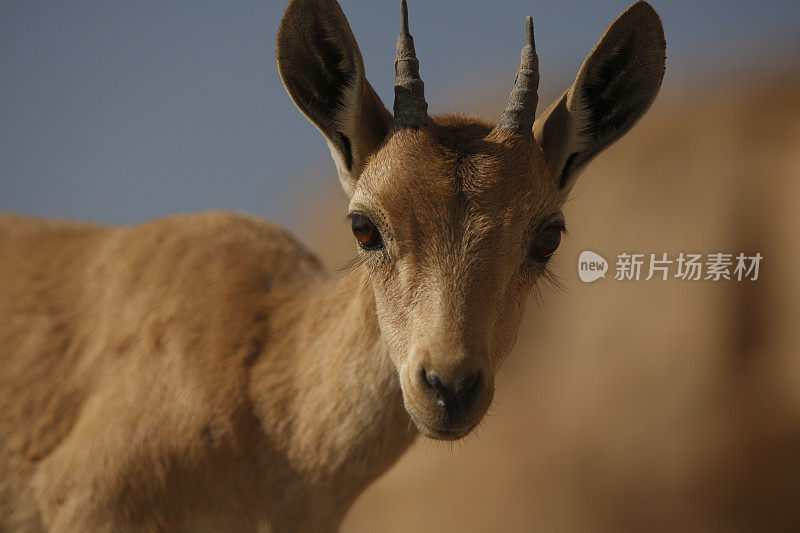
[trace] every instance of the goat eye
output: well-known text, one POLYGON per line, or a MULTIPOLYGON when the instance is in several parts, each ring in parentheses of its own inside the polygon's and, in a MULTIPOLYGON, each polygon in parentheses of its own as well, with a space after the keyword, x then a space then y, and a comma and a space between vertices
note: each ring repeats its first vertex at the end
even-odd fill
POLYGON ((376 250, 383 247, 383 242, 380 233, 374 224, 367 216, 360 214, 352 214, 350 218, 352 231, 359 245, 366 250, 376 250))
POLYGON ((554 223, 545 228, 536 236, 531 248, 529 255, 531 259, 540 262, 547 262, 560 245, 562 233, 564 229, 563 223, 554 223))

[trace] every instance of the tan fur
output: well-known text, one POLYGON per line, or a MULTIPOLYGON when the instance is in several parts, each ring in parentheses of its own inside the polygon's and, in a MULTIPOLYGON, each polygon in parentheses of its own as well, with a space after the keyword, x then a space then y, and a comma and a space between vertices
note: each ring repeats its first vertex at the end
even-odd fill
POLYGON ((494 374, 513 345, 527 294, 546 268, 528 258, 528 250, 546 220, 560 219, 565 192, 535 138, 518 136, 468 116, 433 117, 421 130, 388 128, 386 111, 366 82, 355 42, 338 5, 331 0, 295 0, 289 7, 277 41, 281 74, 296 103, 325 135, 335 154, 344 188, 351 195, 350 210, 368 214, 381 231, 386 248, 378 253, 356 249, 362 265, 341 278, 329 277, 315 257, 281 229, 254 217, 221 213, 172 217, 130 228, 105 228, 8 216, 0 217, 0 432, 0 523, 11 529, 69 531, 237 530, 328 530, 336 527, 358 494, 400 457, 419 431, 434 438, 451 439, 466 435, 482 418, 492 400, 494 374), (453 416, 433 401, 420 374, 426 368, 451 381, 469 372, 478 376, 475 398, 453 416), (333 56, 352 67, 349 78, 307 90, 302 77, 316 64, 309 38, 342 47, 333 56), (345 109, 321 109, 320 102, 341 91, 345 109), (296 34, 315 27, 325 28, 322 34, 296 34))
POLYGON ((358 279, 330 279, 312 256, 283 231, 260 219, 222 213, 174 217, 133 228, 105 229, 3 216, 0 246, 3 304, 0 308, 1 426, 3 450, 1 463, 2 517, 7 525, 27 529, 41 523, 56 531, 185 528, 199 525, 246 529, 261 521, 277 526, 300 523, 332 527, 364 486, 391 465, 413 438, 388 359, 384 356, 367 292, 351 291, 358 279))

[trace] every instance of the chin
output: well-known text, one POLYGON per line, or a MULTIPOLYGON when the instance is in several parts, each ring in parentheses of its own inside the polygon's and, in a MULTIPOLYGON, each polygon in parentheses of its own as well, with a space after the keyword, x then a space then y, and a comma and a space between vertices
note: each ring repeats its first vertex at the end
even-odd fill
POLYGON ((412 414, 411 417, 415 425, 421 434, 430 439, 446 441, 455 441, 467 436, 477 425, 477 423, 466 426, 455 427, 437 426, 421 421, 418 417, 412 414))

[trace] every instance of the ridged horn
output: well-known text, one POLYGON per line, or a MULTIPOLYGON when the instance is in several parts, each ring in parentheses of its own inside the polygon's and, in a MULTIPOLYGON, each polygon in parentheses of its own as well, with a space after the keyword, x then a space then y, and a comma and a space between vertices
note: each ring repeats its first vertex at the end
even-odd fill
POLYGON ((402 127, 418 129, 424 125, 427 119, 427 105, 424 95, 424 85, 419 74, 419 62, 416 57, 414 43, 408 29, 408 12, 406 0, 402 0, 401 8, 402 12, 402 29, 397 41, 397 52, 395 62, 395 90, 394 113, 396 122, 402 127))
POLYGON ((532 128, 538 103, 539 65, 534 43, 533 20, 529 15, 526 19, 526 43, 522 50, 520 65, 515 77, 515 84, 510 96, 507 106, 503 112, 498 127, 502 128, 524 137, 532 137, 532 128))

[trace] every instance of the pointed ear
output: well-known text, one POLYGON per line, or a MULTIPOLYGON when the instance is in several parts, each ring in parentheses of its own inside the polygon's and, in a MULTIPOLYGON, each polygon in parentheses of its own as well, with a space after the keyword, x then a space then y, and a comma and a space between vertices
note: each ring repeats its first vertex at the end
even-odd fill
POLYGON ((366 159, 382 144, 391 127, 392 117, 366 79, 362 56, 345 16, 335 0, 292 0, 285 11, 277 35, 276 53, 279 72, 283 82, 294 103, 323 134, 328 144, 337 167, 341 184, 347 194, 351 196, 366 159))
POLYGON ((600 152, 622 136, 643 116, 654 100, 660 88, 665 69, 665 40, 661 21, 654 9, 645 2, 641 1, 632 5, 612 23, 583 64, 572 87, 544 112, 534 125, 534 135, 541 147, 548 165, 564 191, 571 188, 581 170, 600 152))

